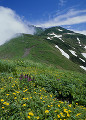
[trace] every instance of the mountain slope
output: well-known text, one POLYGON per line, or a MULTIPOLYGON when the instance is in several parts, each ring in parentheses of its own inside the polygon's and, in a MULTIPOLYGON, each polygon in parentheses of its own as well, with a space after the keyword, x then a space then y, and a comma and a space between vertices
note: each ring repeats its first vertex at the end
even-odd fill
POLYGON ((68 59, 62 55, 60 51, 56 48, 55 49, 54 43, 49 43, 49 41, 47 41, 44 37, 44 36, 28 35, 24 35, 23 33, 23 35, 17 38, 13 39, 1 46, 0 47, 0 58, 3 59, 8 59, 6 58, 13 59, 21 59, 26 60, 24 59, 32 60, 36 62, 39 62, 44 63, 48 65, 52 65, 53 67, 53 65, 58 68, 63 69, 75 71, 81 71, 79 72, 83 71, 79 66, 68 59))
POLYGON ((59 48, 61 49, 69 55, 69 59, 78 64, 82 66, 86 67, 86 36, 81 34, 75 33, 72 31, 70 31, 60 27, 51 27, 53 28, 49 28, 44 31, 41 35, 41 36, 45 36, 46 40, 50 43, 52 43, 58 46, 58 48, 59 48))

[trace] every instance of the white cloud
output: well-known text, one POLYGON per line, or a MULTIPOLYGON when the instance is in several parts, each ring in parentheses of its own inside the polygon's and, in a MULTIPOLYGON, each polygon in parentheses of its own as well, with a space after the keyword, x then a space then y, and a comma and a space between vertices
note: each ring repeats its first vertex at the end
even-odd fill
POLYGON ((72 25, 76 24, 85 23, 86 21, 86 10, 78 10, 70 9, 66 14, 62 14, 50 20, 43 23, 40 23, 36 26, 47 27, 59 26, 64 25, 72 25))
POLYGON ((62 6, 64 5, 66 1, 64 0, 59 0, 59 5, 62 6))
POLYGON ((73 29, 74 32, 86 35, 86 30, 82 30, 82 31, 75 30, 73 29))
POLYGON ((8 40, 14 37, 15 35, 15 34, 19 33, 23 33, 32 34, 34 33, 34 29, 30 27, 30 29, 27 25, 27 24, 24 23, 18 15, 16 15, 16 13, 12 10, 11 9, 0 6, 0 45, 1 45, 7 41, 8 40))

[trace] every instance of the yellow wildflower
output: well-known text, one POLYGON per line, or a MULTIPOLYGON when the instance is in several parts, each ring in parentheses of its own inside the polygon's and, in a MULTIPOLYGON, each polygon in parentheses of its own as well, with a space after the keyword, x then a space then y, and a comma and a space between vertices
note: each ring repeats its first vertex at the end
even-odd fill
POLYGON ((15 95, 16 95, 16 93, 12 93, 15 95))
POLYGON ((52 97, 52 95, 49 96, 52 97))
POLYGON ((42 99, 42 97, 39 98, 42 99))
POLYGON ((79 112, 76 116, 76 117, 82 114, 80 113, 79 112))
POLYGON ((27 117, 30 119, 30 116, 27 117))
POLYGON ((57 115, 58 118, 60 118, 60 115, 57 115))
POLYGON ((8 96, 9 96, 9 94, 5 94, 8 96))
POLYGON ((48 107, 50 107, 49 104, 48 107))
POLYGON ((71 107, 71 104, 69 104, 69 107, 71 107))
POLYGON ((37 119, 39 119, 39 116, 36 116, 38 117, 34 117, 37 119))
POLYGON ((45 113, 49 113, 49 110, 45 110, 45 113))
POLYGON ((33 112, 29 112, 28 114, 32 116, 34 115, 33 112))
POLYGON ((57 106, 60 107, 60 105, 57 106))
POLYGON ((67 113, 68 112, 67 109, 63 109, 65 110, 63 111, 67 113))
POLYGON ((6 102, 2 103, 5 104, 6 104, 6 102))
POLYGON ((67 117, 70 117, 70 115, 71 114, 67 113, 67 117))
POLYGON ((26 98, 23 98, 24 101, 26 98))
POLYGON ((78 105, 78 103, 75 104, 78 105))
POLYGON ((2 102, 5 100, 1 99, 2 102))
POLYGON ((9 103, 6 103, 6 105, 9 105, 9 103))
POLYGON ((26 104, 23 104, 23 106, 26 106, 26 104))
POLYGON ((17 97, 14 97, 14 99, 17 99, 17 97))
POLYGON ((4 107, 1 108, 4 109, 4 107))

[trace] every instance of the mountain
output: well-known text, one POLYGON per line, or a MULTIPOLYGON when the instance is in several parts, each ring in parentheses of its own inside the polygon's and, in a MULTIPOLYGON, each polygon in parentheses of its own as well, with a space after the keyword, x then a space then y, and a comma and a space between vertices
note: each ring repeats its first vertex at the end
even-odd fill
POLYGON ((43 29, 41 28, 35 27, 36 31, 34 35, 24 34, 22 34, 0 46, 0 107, 0 119, 3 120, 38 120, 36 119, 43 120, 56 120, 60 119, 65 120, 78 120, 80 119, 85 120, 86 118, 86 71, 84 70, 86 67, 86 57, 85 59, 86 51, 86 36, 79 34, 75 33, 72 31, 67 30, 61 27, 55 27, 43 29), (83 66, 82 68, 79 66, 83 66))
POLYGON ((61 27, 55 27, 44 29, 37 27, 35 27, 36 32, 35 35, 22 34, 22 35, 9 41, 0 47, 0 58, 3 59, 8 59, 6 58, 13 59, 18 59, 22 58, 23 60, 26 59, 30 60, 47 64, 53 66, 53 65, 57 67, 57 68, 69 70, 76 71, 84 71, 80 68, 81 66, 84 70, 86 66, 86 36, 81 34, 74 33, 73 31, 68 30, 61 27))

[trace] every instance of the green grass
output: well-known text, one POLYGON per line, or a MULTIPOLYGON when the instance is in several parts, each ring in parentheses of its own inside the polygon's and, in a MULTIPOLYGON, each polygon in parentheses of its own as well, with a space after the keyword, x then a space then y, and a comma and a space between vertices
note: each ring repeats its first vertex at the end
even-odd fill
POLYGON ((43 63, 53 66, 57 68, 69 70, 80 72, 84 72, 84 70, 83 70, 76 64, 69 60, 63 56, 62 56, 60 51, 56 48, 55 47, 55 42, 51 43, 45 39, 45 38, 41 36, 31 35, 23 35, 17 38, 13 39, 10 41, 1 46, 0 47, 0 58, 5 59, 16 59, 31 60, 35 62, 43 63))
POLYGON ((36 119, 43 120, 61 120, 59 119, 66 120, 78 120, 80 119, 85 120, 86 116, 86 89, 86 75, 81 73, 56 69, 56 68, 51 66, 47 66, 44 64, 34 62, 27 60, 22 61, 21 59, 19 60, 6 60, 5 62, 10 63, 8 64, 12 63, 16 68, 16 75, 12 70, 11 73, 5 72, 0 72, 0 119, 3 120, 38 120, 36 119), (29 78, 31 78, 31 81, 28 81, 28 79, 29 78), (27 79, 25 76, 28 75, 27 79))

